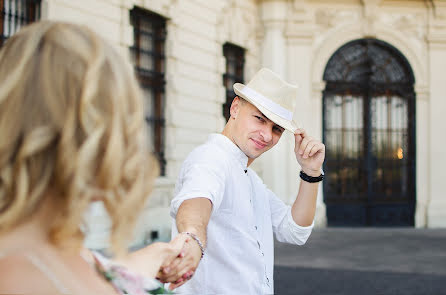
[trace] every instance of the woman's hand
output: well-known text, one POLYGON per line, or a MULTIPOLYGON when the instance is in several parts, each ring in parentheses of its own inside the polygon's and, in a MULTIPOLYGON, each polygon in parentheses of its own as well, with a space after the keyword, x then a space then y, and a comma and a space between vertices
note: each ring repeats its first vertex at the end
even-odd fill
MULTIPOLYGON (((185 247, 184 256, 176 259, 170 264, 166 266, 163 266, 162 270, 157 274, 159 280, 164 283, 170 283, 172 284, 168 287, 172 290, 182 285, 192 278, 193 275, 200 262, 202 254, 201 250, 197 242, 192 240, 192 241, 186 244, 185 247)), ((178 235, 186 235, 181 233, 178 235)))
POLYGON ((156 274, 164 267, 170 265, 177 257, 184 257, 184 250, 185 244, 189 242, 190 238, 186 235, 179 235, 169 243, 157 242, 129 254, 125 257, 117 262, 123 265, 132 271, 151 278, 155 278, 156 274))

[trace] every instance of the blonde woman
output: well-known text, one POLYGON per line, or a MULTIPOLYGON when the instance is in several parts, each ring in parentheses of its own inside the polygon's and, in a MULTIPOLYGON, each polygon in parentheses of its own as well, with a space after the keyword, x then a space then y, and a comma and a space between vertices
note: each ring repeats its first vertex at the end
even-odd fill
POLYGON ((156 162, 145 147, 142 97, 130 65, 109 45, 86 27, 65 23, 44 21, 25 28, 8 40, 0 52, 0 294, 118 294, 126 292, 133 294, 145 294, 159 287, 154 280, 147 280, 138 274, 83 249, 82 215, 93 200, 103 202, 113 223, 111 238, 112 248, 120 259, 142 274, 153 278, 163 265, 168 265, 174 258, 183 255, 182 250, 187 237, 182 236, 168 244, 156 243, 129 257, 124 255, 125 247, 131 236, 133 225, 149 193, 158 170, 156 162))

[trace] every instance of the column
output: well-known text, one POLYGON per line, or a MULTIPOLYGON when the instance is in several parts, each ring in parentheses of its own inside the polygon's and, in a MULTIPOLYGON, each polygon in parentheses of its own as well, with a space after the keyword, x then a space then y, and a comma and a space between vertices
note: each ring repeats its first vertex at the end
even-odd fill
MULTIPOLYGON (((301 1, 293 9, 293 13, 286 28, 287 52, 287 75, 289 82, 299 84, 297 106, 294 115, 295 120, 312 136, 322 141, 322 92, 324 88, 324 84, 321 76, 319 81, 312 81, 313 63, 313 37, 314 27, 313 22, 305 7, 305 3, 301 1)), ((288 190, 295 193, 298 189, 300 183, 299 172, 301 168, 298 164, 293 153, 290 152, 288 162, 290 163, 287 174, 288 190)), ((315 223, 318 226, 326 226, 326 214, 325 205, 323 201, 322 186, 322 182, 319 187, 315 223)), ((295 195, 290 197, 290 201, 295 199, 295 195)), ((290 140, 295 140, 292 136, 290 140)))
MULTIPOLYGON (((429 176, 430 180, 428 184, 430 188, 430 201, 428 205, 427 223, 428 227, 446 227, 446 195, 444 183, 444 178, 446 163, 446 136, 444 136, 444 112, 446 109, 446 101, 444 97, 446 90, 444 71, 446 67, 446 7, 437 6, 432 12, 428 38, 429 54, 430 98, 430 116, 425 119, 429 120, 430 130, 429 154, 430 162, 429 176)), ((440 1, 434 1, 434 5, 440 5, 440 1)))
MULTIPOLYGON (((287 1, 279 0, 274 1, 262 1, 260 5, 261 13, 261 18, 264 28, 264 37, 262 47, 262 65, 270 69, 286 80, 286 42, 284 32, 287 14, 287 1)), ((289 161, 289 154, 293 151, 292 147, 285 132, 281 139, 275 147, 261 156, 261 160, 263 173, 263 179, 266 185, 283 200, 286 201, 290 198, 290 193, 287 188, 287 179, 286 175, 288 171, 289 161)))

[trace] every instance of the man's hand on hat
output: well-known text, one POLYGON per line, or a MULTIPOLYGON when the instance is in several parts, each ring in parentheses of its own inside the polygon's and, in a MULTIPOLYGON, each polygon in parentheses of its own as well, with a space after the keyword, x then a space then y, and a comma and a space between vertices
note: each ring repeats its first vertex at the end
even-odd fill
POLYGON ((325 155, 325 145, 321 142, 308 135, 304 129, 298 129, 294 132, 295 142, 295 147, 294 151, 298 162, 302 168, 303 172, 310 176, 316 177, 321 174, 321 168, 324 161, 325 155))

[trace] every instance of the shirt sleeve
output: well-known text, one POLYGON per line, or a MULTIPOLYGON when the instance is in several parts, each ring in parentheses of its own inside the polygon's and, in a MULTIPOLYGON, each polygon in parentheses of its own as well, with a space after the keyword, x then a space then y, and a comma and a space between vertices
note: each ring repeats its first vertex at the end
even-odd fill
POLYGON ((281 200, 271 191, 267 189, 271 211, 273 231, 277 240, 280 242, 283 242, 292 244, 301 245, 305 244, 311 233, 314 226, 314 219, 310 226, 301 226, 296 223, 293 218, 291 212, 291 206, 287 205, 281 200))
POLYGON ((178 190, 171 203, 170 215, 175 218, 181 204, 186 200, 196 198, 206 198, 210 200, 212 204, 212 213, 217 211, 222 201, 225 189, 225 170, 220 163, 213 161, 206 161, 203 157, 198 161, 185 161, 182 168, 180 180, 177 184, 178 190))

